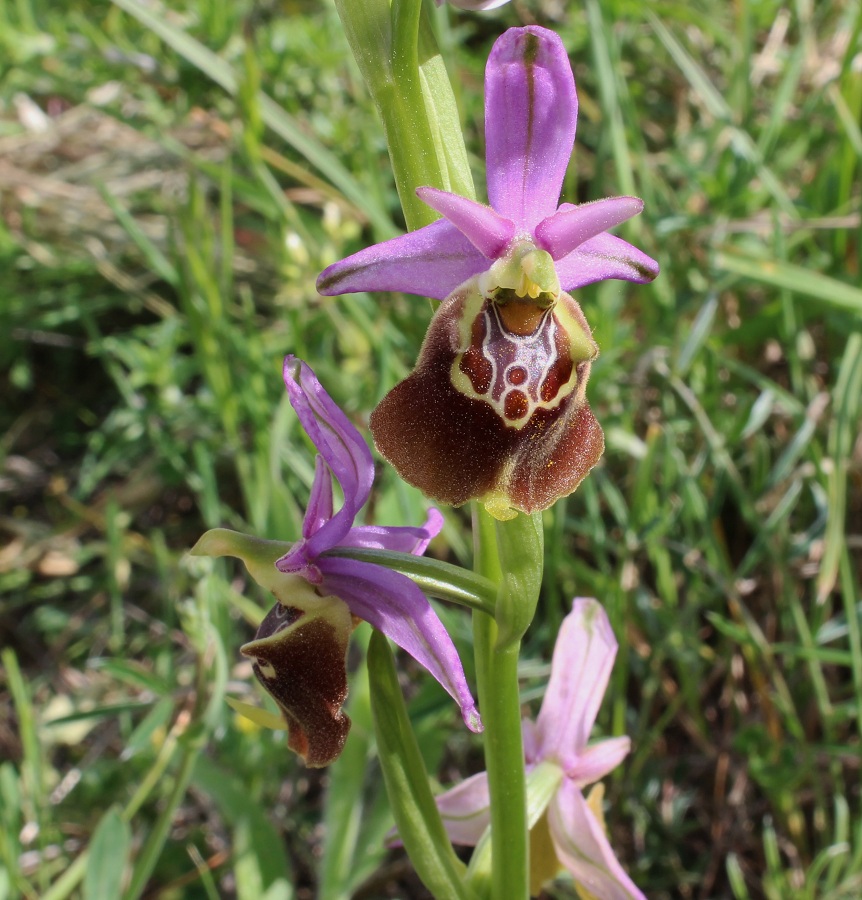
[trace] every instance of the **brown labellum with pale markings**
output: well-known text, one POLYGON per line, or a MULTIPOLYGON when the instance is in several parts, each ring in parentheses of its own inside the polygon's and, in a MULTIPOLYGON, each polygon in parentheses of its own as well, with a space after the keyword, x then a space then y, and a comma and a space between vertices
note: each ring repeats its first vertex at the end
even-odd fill
POLYGON ((263 620, 254 639, 241 648, 241 652, 252 659, 255 675, 279 706, 288 727, 288 746, 302 757, 309 767, 327 766, 340 755, 350 728, 350 719, 341 709, 348 693, 345 661, 348 638, 354 625, 349 609, 337 598, 320 598, 320 605, 311 613, 278 602, 263 620))
POLYGON ((596 347, 579 305, 567 294, 529 299, 501 289, 492 298, 482 294, 475 278, 447 297, 432 320, 415 371, 385 397, 371 415, 371 428, 377 448, 405 480, 435 500, 456 505, 478 498, 497 518, 509 518, 517 511, 531 513, 547 508, 559 498, 572 492, 600 458, 604 445, 602 432, 585 399, 585 389, 596 347))

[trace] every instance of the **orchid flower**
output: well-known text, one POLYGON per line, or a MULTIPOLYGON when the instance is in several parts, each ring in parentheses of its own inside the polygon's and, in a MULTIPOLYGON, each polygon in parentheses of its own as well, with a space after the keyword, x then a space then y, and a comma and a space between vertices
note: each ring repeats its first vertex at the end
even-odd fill
MULTIPOLYGON (((555 877, 562 868, 568 870, 579 889, 602 900, 645 899, 617 861, 605 834, 600 804, 602 791, 594 789, 588 799, 581 793, 586 786, 595 783, 619 765, 630 749, 629 737, 618 737, 587 744, 610 674, 618 647, 605 612, 594 599, 576 599, 560 630, 553 655, 550 679, 537 721, 522 721, 528 782, 531 836, 531 891, 538 894, 543 883, 555 877)), ((489 825, 489 800, 487 772, 475 775, 435 799, 450 839, 457 844, 476 845, 489 825)))
POLYGON ((325 766, 339 756, 351 723, 341 708, 348 694, 345 660, 349 635, 360 618, 380 630, 424 666, 459 703, 465 722, 473 731, 481 731, 481 722, 454 644, 425 596, 407 576, 371 563, 328 554, 340 548, 380 549, 421 555, 442 526, 442 515, 432 508, 423 527, 358 526, 353 522, 370 495, 374 471, 372 456, 360 433, 327 394, 308 365, 288 355, 284 362, 284 380, 292 406, 319 453, 300 540, 291 545, 216 528, 203 536, 191 553, 198 555, 233 556, 242 559, 254 580, 274 594, 277 602, 261 624, 253 640, 242 647, 241 652, 252 659, 256 677, 275 700, 288 725, 288 745, 311 766, 325 766), (336 513, 333 502, 333 476, 342 488, 343 503, 336 513))
POLYGON ((604 438, 584 396, 591 360, 599 353, 579 305, 567 292, 607 278, 647 283, 658 275, 658 263, 607 230, 642 212, 643 201, 625 195, 578 205, 557 204, 576 135, 577 99, 573 74, 560 37, 544 28, 532 26, 507 30, 496 42, 487 63, 485 86, 486 159, 489 206, 429 186, 417 189, 419 197, 444 217, 419 230, 366 249, 327 268, 318 279, 318 291, 327 295, 359 291, 403 291, 443 300, 430 325, 415 371, 386 396, 371 418, 371 428, 378 449, 403 477, 432 498, 455 505, 479 498, 498 519, 543 509, 575 489, 603 452, 604 438))

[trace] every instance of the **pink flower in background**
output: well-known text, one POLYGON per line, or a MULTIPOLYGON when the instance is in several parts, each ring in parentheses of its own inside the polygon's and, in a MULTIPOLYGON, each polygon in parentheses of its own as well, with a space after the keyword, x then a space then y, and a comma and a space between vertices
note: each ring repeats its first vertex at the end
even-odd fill
MULTIPOLYGON (((555 644, 550 679, 538 718, 535 723, 525 719, 522 723, 528 779, 528 794, 533 786, 542 796, 541 802, 527 802, 531 812, 531 883, 535 893, 562 869, 569 871, 578 886, 601 900, 645 900, 643 895, 618 863, 604 831, 601 813, 583 793, 584 788, 598 781, 619 765, 631 748, 628 736, 587 743, 608 682, 618 646, 603 608, 593 599, 575 599, 571 613, 565 618, 555 644)), ((487 773, 480 773, 436 798, 449 838, 456 844, 476 845, 490 823, 487 773)))

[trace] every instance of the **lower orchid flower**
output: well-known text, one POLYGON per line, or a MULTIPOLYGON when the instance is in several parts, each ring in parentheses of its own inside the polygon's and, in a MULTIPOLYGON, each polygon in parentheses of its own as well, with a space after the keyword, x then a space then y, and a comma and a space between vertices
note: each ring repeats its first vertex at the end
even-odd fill
POLYGON ((254 581, 274 594, 277 602, 261 624, 253 640, 240 649, 253 660, 254 673, 277 704, 288 726, 288 745, 311 766, 326 766, 340 755, 351 723, 341 708, 347 696, 346 657, 348 638, 358 620, 365 620, 393 640, 425 667, 459 703, 465 722, 473 731, 481 731, 481 722, 454 644, 425 596, 407 576, 369 562, 330 555, 330 551, 353 548, 379 549, 421 555, 442 526, 442 515, 432 508, 423 527, 356 526, 353 522, 370 495, 374 471, 372 456, 360 433, 327 394, 308 365, 288 355, 284 363, 284 378, 291 404, 319 453, 301 539, 292 545, 219 529, 208 531, 191 552, 196 555, 233 556, 243 561, 254 581), (344 502, 336 513, 333 502, 333 476, 341 487, 344 502))
POLYGON ((417 188, 418 197, 444 217, 421 229, 365 249, 328 267, 318 278, 318 291, 328 295, 359 291, 402 291, 443 300, 430 325, 415 371, 391 391, 372 414, 371 429, 378 449, 404 479, 435 500, 457 505, 476 498, 499 519, 540 511, 574 490, 604 452, 604 437, 586 399, 586 384, 598 350, 578 303, 568 292, 605 278, 647 283, 659 274, 656 261, 607 231, 641 212, 644 203, 636 197, 613 197, 577 205, 558 203, 575 136, 578 103, 573 74, 562 40, 547 28, 511 28, 497 40, 487 63, 485 81, 485 134, 489 206, 430 186, 417 188))
MULTIPOLYGON (((598 784, 586 799, 582 791, 617 767, 631 748, 627 736, 587 743, 610 676, 617 647, 606 613, 594 599, 576 599, 560 630, 553 655, 550 679, 537 721, 522 721, 528 779, 527 783, 531 849, 531 892, 536 894, 563 869, 568 870, 582 896, 613 900, 645 899, 619 864, 606 837, 601 810, 602 787, 598 784)), ((455 844, 478 845, 490 822, 487 772, 475 775, 435 799, 449 837, 455 844)))

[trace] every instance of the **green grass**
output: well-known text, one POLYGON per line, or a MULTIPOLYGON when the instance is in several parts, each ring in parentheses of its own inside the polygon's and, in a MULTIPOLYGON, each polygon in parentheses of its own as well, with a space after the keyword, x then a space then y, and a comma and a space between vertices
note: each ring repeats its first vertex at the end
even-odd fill
MULTIPOLYGON (((368 695, 358 648, 349 709, 355 726, 343 758, 324 774, 303 770, 276 735, 245 730, 223 697, 260 698, 236 648, 251 635, 267 602, 237 569, 184 555, 205 528, 226 524, 287 541, 297 534, 313 471, 311 451, 284 397, 279 364, 287 351, 303 356, 357 423, 412 365, 431 311, 421 299, 393 296, 318 297, 313 281, 324 265, 401 227, 381 131, 329 3, 189 0, 144 23, 108 2, 8 0, 0 5, 0 543, 0 898, 133 897, 250 898, 423 896, 399 852, 384 846, 391 819, 375 757, 368 695), (23 97, 48 116, 35 133, 21 127, 23 97)), ((573 595, 596 595, 607 607, 622 647, 599 727, 632 736, 633 754, 610 782, 608 820, 615 848, 649 898, 857 898, 862 892, 860 552, 862 528, 862 291, 860 285, 862 115, 859 2, 694 4, 587 0, 586 4, 531 4, 529 12, 561 33, 573 61, 581 105, 578 141, 564 192, 570 202, 632 191, 647 207, 625 234, 661 261, 663 275, 649 288, 609 282, 578 293, 601 349, 588 394, 609 439, 604 461, 576 493, 546 515, 547 581, 523 662, 525 703, 537 704, 555 631, 573 595)), ((481 186, 481 72, 493 38, 528 12, 523 4, 483 16, 442 15, 441 28, 481 186)), ((481 755, 445 694, 408 667, 411 711, 428 767, 446 784, 479 768, 481 755)), ((425 502, 382 467, 369 515, 381 523, 418 522, 425 502)), ((469 562, 466 516, 454 512, 433 553, 469 562)), ((467 615, 443 609, 452 634, 470 657, 467 615)), ((575 896, 563 879, 550 896, 575 896)))

